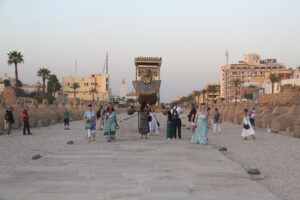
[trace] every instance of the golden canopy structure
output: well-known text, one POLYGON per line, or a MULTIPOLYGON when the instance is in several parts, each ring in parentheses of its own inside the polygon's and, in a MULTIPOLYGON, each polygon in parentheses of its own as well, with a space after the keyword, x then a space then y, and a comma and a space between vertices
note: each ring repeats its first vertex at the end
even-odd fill
POLYGON ((135 57, 136 75, 136 79, 133 83, 134 88, 135 88, 139 103, 141 104, 145 102, 150 105, 155 105, 158 101, 158 105, 160 105, 160 86, 161 82, 160 77, 160 69, 162 61, 162 58, 152 57, 137 57, 136 59, 135 57))

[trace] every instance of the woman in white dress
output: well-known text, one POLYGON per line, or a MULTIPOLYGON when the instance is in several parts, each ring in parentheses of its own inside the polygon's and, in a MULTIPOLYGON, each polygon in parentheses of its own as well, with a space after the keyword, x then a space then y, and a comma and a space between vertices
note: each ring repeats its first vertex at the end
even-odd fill
POLYGON ((155 107, 151 107, 150 110, 150 115, 152 119, 149 123, 150 130, 150 134, 154 132, 155 132, 155 135, 158 135, 159 133, 159 125, 154 108, 155 107))
POLYGON ((241 134, 244 139, 247 140, 249 135, 250 137, 251 135, 252 139, 255 139, 255 132, 252 126, 248 116, 248 109, 244 109, 243 116, 242 114, 243 118, 243 127, 242 134, 241 134))

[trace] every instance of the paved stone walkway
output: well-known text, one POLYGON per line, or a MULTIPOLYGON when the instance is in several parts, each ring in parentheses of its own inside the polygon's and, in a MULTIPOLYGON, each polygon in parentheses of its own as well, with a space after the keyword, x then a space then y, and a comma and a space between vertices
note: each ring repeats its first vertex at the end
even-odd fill
POLYGON ((188 143, 187 138, 189 134, 186 128, 182 128, 185 139, 181 140, 168 140, 164 139, 165 127, 165 120, 160 116, 162 134, 158 136, 152 136, 147 140, 139 141, 136 118, 129 119, 120 123, 120 130, 117 135, 118 142, 112 143, 107 143, 99 131, 96 143, 88 144, 84 136, 82 128, 82 122, 76 122, 72 124, 73 129, 70 135, 70 140, 74 139, 75 144, 62 147, 61 151, 50 153, 38 160, 33 161, 12 171, 8 177, 0 179, 0 200, 46 200, 107 199, 116 199, 129 200, 138 199, 161 200, 166 199, 175 200, 179 199, 230 200, 275 200, 279 199, 260 184, 249 179, 249 177, 240 165, 231 161, 211 146, 202 146, 188 143), (72 137, 80 135, 83 137, 72 137))

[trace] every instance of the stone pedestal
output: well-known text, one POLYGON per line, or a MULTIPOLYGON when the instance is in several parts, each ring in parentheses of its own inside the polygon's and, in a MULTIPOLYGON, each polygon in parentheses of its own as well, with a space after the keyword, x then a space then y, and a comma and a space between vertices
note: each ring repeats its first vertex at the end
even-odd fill
POLYGON ((294 129, 293 134, 294 137, 300 138, 300 116, 298 116, 294 121, 293 125, 294 129))

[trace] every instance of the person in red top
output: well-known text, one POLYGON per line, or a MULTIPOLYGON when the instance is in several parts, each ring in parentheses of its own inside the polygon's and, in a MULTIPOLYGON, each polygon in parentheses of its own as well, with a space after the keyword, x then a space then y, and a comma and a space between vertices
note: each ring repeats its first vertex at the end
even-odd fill
POLYGON ((25 106, 23 112, 23 124, 24 122, 23 133, 24 135, 28 135, 26 133, 26 128, 29 135, 33 133, 30 132, 29 121, 29 119, 28 108, 29 107, 25 106))

